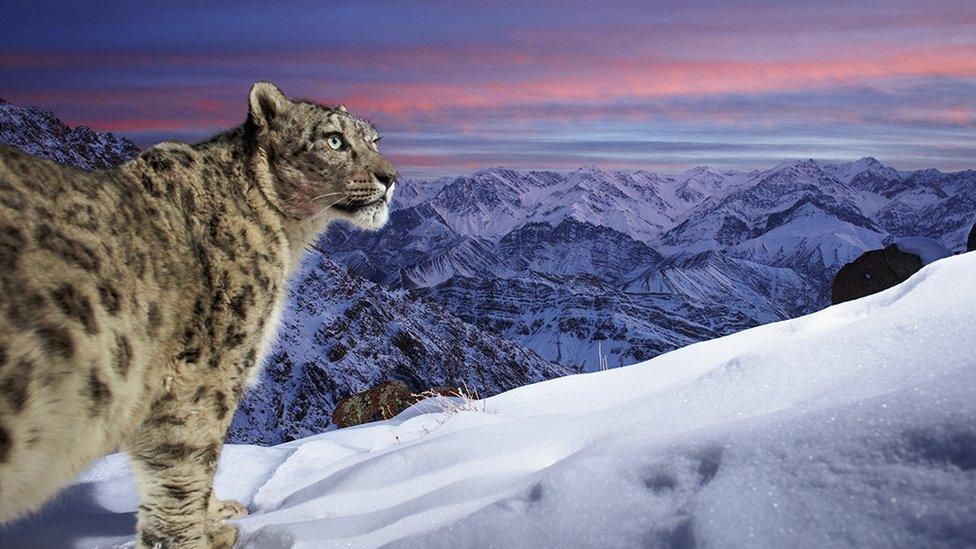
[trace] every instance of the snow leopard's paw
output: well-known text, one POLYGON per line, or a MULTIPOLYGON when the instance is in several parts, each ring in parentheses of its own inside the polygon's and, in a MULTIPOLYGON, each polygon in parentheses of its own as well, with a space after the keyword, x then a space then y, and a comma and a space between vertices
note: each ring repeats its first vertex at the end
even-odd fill
POLYGON ((208 513, 213 519, 217 520, 239 518, 248 515, 248 511, 244 505, 235 500, 219 500, 212 497, 208 513))
POLYGON ((229 523, 221 522, 213 522, 208 529, 208 536, 211 549, 232 549, 237 541, 238 535, 237 528, 229 523))

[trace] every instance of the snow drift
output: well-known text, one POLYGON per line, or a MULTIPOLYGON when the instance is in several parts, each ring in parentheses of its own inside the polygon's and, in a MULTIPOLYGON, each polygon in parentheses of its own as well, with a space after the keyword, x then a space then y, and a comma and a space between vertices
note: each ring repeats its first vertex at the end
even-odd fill
MULTIPOLYGON (((239 498, 253 514, 238 521, 243 547, 530 547, 692 547, 700 545, 723 547, 845 546, 876 547, 962 546, 976 544, 976 364, 973 343, 976 332, 976 253, 933 262, 899 287, 799 318, 692 345, 630 367, 562 378, 512 390, 455 413, 427 413, 415 408, 390 421, 326 433, 274 447, 229 446, 222 457, 216 485, 219 496, 239 498)), ((137 501, 132 480, 121 455, 103 458, 39 516, 2 531, 0 544, 12 546, 100 546, 131 542, 137 501)))

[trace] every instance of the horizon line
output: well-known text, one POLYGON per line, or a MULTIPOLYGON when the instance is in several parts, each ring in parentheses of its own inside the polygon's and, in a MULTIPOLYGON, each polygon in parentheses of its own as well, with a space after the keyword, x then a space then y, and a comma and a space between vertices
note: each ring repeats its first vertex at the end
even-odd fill
POLYGON ((751 169, 727 168, 708 164, 698 164, 684 170, 668 171, 629 167, 615 168, 605 168, 595 163, 580 164, 577 168, 568 170, 553 168, 512 167, 503 165, 489 165, 471 170, 450 174, 415 176, 404 177, 403 180, 415 180, 431 181, 439 179, 472 176, 485 172, 496 170, 511 171, 521 173, 552 173, 560 175, 568 175, 591 168, 603 173, 614 174, 635 174, 641 172, 662 176, 678 176, 703 168, 723 176, 742 175, 756 172, 760 173, 772 170, 784 164, 812 162, 821 166, 839 166, 865 161, 874 161, 884 168, 891 169, 903 175, 934 170, 944 175, 948 175, 976 171, 976 166, 957 170, 946 170, 934 166, 914 169, 901 169, 869 155, 851 160, 807 158, 792 157, 782 159, 767 168, 756 167, 751 169))

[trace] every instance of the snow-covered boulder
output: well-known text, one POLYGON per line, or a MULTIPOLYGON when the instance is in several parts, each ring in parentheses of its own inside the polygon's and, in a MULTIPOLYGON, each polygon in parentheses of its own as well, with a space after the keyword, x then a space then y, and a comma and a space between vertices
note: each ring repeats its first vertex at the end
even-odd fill
POLYGON ((867 251, 851 262, 843 266, 834 277, 831 295, 832 305, 874 294, 899 284, 906 280, 925 265, 951 256, 952 252, 936 240, 918 236, 900 238, 896 243, 881 249, 867 251))
MULTIPOLYGON (((421 403, 390 421, 339 430, 273 447, 229 445, 220 458, 216 494, 244 501, 252 515, 238 520, 241 547, 959 547, 976 545, 976 358, 972 352, 976 319, 975 254, 962 254, 931 264, 895 288, 793 320, 774 323, 680 349, 630 367, 560 378, 516 389, 479 402, 429 406, 421 403)), ((0 531, 0 541, 11 547, 91 547, 132 542, 137 502, 134 483, 123 458, 116 454, 99 461, 39 516, 0 531)))
POLYGON ((952 252, 936 240, 918 236, 912 236, 899 239, 896 243, 897 248, 902 252, 914 254, 919 257, 923 264, 926 265, 952 255, 952 252))

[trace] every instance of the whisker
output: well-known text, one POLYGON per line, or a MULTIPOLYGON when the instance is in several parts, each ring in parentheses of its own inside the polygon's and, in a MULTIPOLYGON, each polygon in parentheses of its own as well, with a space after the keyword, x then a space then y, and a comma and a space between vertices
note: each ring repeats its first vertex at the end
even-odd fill
POLYGON ((348 196, 344 196, 330 204, 326 207, 331 207, 335 205, 344 201, 348 201, 349 197, 348 196))
POLYGON ((312 201, 316 200, 330 196, 341 194, 342 194, 346 191, 342 191, 338 192, 332 192, 317 196, 311 199, 312 201))
POLYGON ((323 215, 333 206, 345 200, 348 200, 349 196, 344 196, 333 202, 321 209, 318 213, 314 214, 310 219, 314 221, 323 215))

